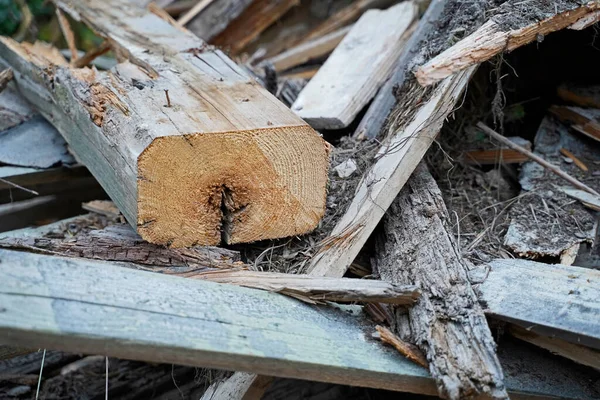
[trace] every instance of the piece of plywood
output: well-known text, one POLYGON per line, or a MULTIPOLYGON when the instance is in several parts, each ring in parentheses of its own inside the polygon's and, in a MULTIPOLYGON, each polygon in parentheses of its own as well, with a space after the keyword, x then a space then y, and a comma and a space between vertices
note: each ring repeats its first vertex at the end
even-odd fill
POLYGON ((478 288, 483 306, 487 315, 516 324, 534 333, 559 338, 577 344, 600 349, 600 332, 598 328, 600 317, 600 271, 572 266, 552 265, 517 259, 504 259, 491 262, 488 276, 478 288))
POLYGON ((417 6, 409 0, 394 6, 384 11, 378 10, 369 10, 361 17, 300 94, 291 109, 316 129, 340 129, 348 126, 362 109, 374 96, 389 74, 407 39, 404 35, 417 15, 417 6))
POLYGON ((69 67, 57 52, 40 45, 20 44, 8 38, 1 38, 0 55, 5 63, 14 65, 19 89, 62 134, 75 154, 92 172, 130 223, 144 239, 154 243, 181 247, 190 245, 246 242, 305 233, 315 228, 324 213, 328 163, 328 146, 319 135, 221 52, 206 44, 192 34, 145 10, 116 0, 56 1, 56 5, 86 23, 100 36, 108 40, 120 62, 109 72, 69 67))

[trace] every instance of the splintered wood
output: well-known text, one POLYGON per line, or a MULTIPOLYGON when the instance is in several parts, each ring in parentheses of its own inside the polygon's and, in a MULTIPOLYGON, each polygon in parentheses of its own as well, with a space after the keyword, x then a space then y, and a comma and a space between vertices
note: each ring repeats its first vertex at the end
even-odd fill
POLYGON ((549 33, 566 28, 580 20, 590 18, 600 6, 600 1, 591 1, 585 5, 558 13, 548 18, 517 29, 506 29, 492 18, 473 33, 460 41, 455 45, 447 49, 417 69, 416 76, 421 85, 430 85, 441 80, 450 75, 466 68, 483 62, 504 51, 510 51, 527 44, 549 33))
POLYGON ((109 41, 120 63, 110 72, 99 72, 94 69, 69 67, 57 51, 1 38, 0 57, 15 68, 19 89, 63 135, 76 155, 93 173, 131 224, 147 241, 178 247, 199 244, 237 243, 302 234, 314 229, 324 212, 328 164, 328 146, 311 128, 259 85, 221 52, 208 46, 192 34, 151 13, 115 0, 88 0, 75 3, 56 1, 57 6, 88 25, 100 36, 109 41))

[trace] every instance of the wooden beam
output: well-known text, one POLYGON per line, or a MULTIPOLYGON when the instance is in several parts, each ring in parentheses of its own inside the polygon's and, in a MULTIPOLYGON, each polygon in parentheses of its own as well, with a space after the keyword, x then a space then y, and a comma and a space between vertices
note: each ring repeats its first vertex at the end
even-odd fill
MULTIPOLYGON (((401 357, 396 351, 368 337, 369 331, 365 331, 362 316, 329 307, 308 305, 278 294, 169 276, 119 267, 106 262, 78 260, 0 250, 0 303, 3 309, 0 321, 0 336, 4 344, 49 349, 58 348, 75 353, 98 354, 151 362, 253 371, 287 377, 436 395, 435 385, 426 370, 401 357)), ((520 398, 518 394, 588 400, 591 378, 583 371, 576 371, 522 348, 513 346, 507 353, 508 370, 517 371, 510 379, 513 398, 520 398), (548 379, 535 381, 542 370, 548 379)), ((40 355, 31 365, 32 373, 39 373, 40 355)))
POLYGON ((511 51, 548 34, 566 28, 579 20, 587 17, 600 7, 600 1, 591 1, 585 5, 576 7, 556 14, 543 20, 515 29, 505 29, 502 24, 497 23, 493 18, 484 24, 476 31, 453 46, 447 49, 417 69, 416 76, 420 84, 424 86, 433 84, 455 73, 471 66, 479 64, 490 59, 497 54, 506 51, 511 51))
POLYGON ((347 26, 318 38, 308 41, 285 51, 265 61, 272 64, 276 71, 280 72, 300 65, 315 59, 326 56, 334 50, 350 30, 353 26, 347 26))
POLYGON ((74 69, 54 58, 50 60, 35 46, 17 43, 8 38, 0 39, 0 55, 6 63, 17 66, 19 89, 61 132, 75 153, 86 165, 106 190, 132 226, 148 241, 178 247, 196 244, 218 244, 222 239, 230 244, 305 233, 315 228, 324 211, 328 163, 328 145, 309 127, 219 51, 207 46, 192 34, 181 30, 155 15, 134 7, 125 7, 117 0, 87 0, 69 4, 57 0, 57 5, 92 27, 98 35, 108 39, 121 62, 109 73, 84 68, 74 69))
POLYGON ((584 268, 554 264, 546 264, 520 259, 495 260, 489 264, 489 273, 484 282, 477 287, 486 313, 495 318, 516 324, 533 333, 562 339, 580 345, 600 349, 600 334, 597 323, 600 317, 600 271, 584 268))
POLYGON ((187 28, 203 40, 208 42, 225 30, 230 23, 241 15, 246 10, 253 0, 214 0, 187 24, 187 28))
POLYGON ((251 42, 262 32, 281 17, 291 8, 299 4, 299 0, 255 0, 234 20, 228 25, 226 29, 212 39, 210 43, 223 48, 233 55, 239 54, 243 50, 245 46, 251 42))
POLYGON ((554 354, 564 357, 581 364, 600 370, 600 351, 588 348, 577 344, 573 344, 555 337, 550 337, 539 335, 519 326, 511 324, 508 328, 508 332, 513 336, 517 338, 549 351, 554 354))
POLYGON ((468 265, 461 255, 454 238, 447 230, 450 225, 450 218, 439 188, 425 166, 421 164, 415 171, 404 188, 389 208, 383 220, 383 232, 376 245, 376 270, 382 280, 397 284, 416 284, 422 289, 422 295, 412 308, 397 312, 394 326, 402 340, 417 345, 427 358, 430 373, 436 381, 440 397, 457 400, 468 397, 507 398, 502 369, 496 355, 496 345, 487 324, 483 311, 471 286, 467 275, 468 265))
MULTIPOLYGON (((323 276, 342 276, 362 248, 389 206, 400 191, 437 135, 447 115, 451 112, 475 70, 474 67, 446 79, 423 101, 422 95, 411 93, 411 89, 406 89, 409 94, 398 108, 400 123, 392 126, 389 137, 377 154, 376 162, 365 173, 352 202, 327 239, 322 243, 319 252, 312 258, 309 270, 323 276)), ((415 81, 407 85, 414 90, 419 87, 415 81)))
POLYGON ((417 14, 417 7, 412 1, 398 4, 384 11, 376 10, 369 10, 362 16, 303 90, 291 108, 315 129, 340 129, 348 126, 362 109, 374 96, 389 74, 407 39, 406 33, 417 14))
POLYGON ((566 102, 582 107, 592 107, 600 110, 600 86, 586 85, 565 85, 558 86, 557 93, 560 98, 566 102))

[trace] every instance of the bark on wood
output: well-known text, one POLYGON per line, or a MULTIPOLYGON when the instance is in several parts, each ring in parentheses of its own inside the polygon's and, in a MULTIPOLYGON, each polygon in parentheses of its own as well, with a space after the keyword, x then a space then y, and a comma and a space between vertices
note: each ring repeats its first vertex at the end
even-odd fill
POLYGON ((326 56, 334 50, 350 30, 353 26, 345 27, 323 36, 303 43, 285 51, 274 57, 267 60, 267 62, 272 64, 276 71, 280 72, 297 66, 305 63, 311 60, 326 56))
POLYGON ((430 85, 443 79, 452 74, 474 65, 481 63, 504 51, 510 51, 529 43, 549 33, 563 29, 595 12, 600 6, 600 2, 592 1, 585 5, 559 13, 551 17, 524 27, 512 30, 506 30, 492 19, 485 23, 475 32, 441 53, 417 69, 416 76, 422 86, 430 85))
POLYGON ((182 273, 191 272, 209 268, 238 268, 244 264, 236 264, 240 258, 237 252, 215 247, 195 247, 183 249, 166 248, 143 241, 128 225, 114 225, 102 230, 91 231, 89 234, 76 236, 71 239, 52 238, 41 235, 30 234, 26 237, 0 237, 0 247, 11 249, 20 249, 69 257, 75 257, 111 261, 131 262, 144 265, 170 267, 178 267, 177 272, 182 273))
POLYGON ((305 233, 315 227, 324 211, 328 161, 328 146, 313 130, 257 84, 221 52, 208 47, 193 35, 182 31, 155 15, 132 6, 124 7, 121 2, 89 0, 69 4, 57 0, 57 5, 93 28, 98 35, 108 39, 121 62, 110 72, 70 68, 53 53, 40 51, 40 47, 17 43, 7 38, 1 39, 0 56, 18 70, 18 82, 21 92, 58 128, 74 151, 101 183, 129 222, 147 241, 179 247, 197 244, 218 244, 222 238, 230 244, 305 233), (165 90, 170 93, 171 107, 166 107, 165 90))
POLYGON ((299 4, 299 0, 256 0, 240 15, 228 25, 226 29, 212 39, 210 43, 228 50, 229 53, 235 55, 241 52, 247 44, 248 44, 267 28, 276 21, 291 8, 299 4))
POLYGON ((187 24, 187 28, 205 41, 209 42, 220 33, 234 20, 239 17, 252 2, 252 0, 214 0, 193 19, 187 24))
POLYGON ((511 335, 517 338, 549 351, 554 354, 556 354, 581 364, 600 370, 600 351, 588 348, 577 344, 573 344, 557 338, 544 336, 533 333, 526 329, 515 325, 510 325, 508 331, 511 335))
POLYGON ((303 90, 291 109, 316 129, 340 129, 348 126, 362 109, 374 96, 389 74, 410 33, 409 27, 417 15, 417 6, 412 2, 403 2, 384 11, 376 10, 369 10, 362 16, 303 90))
MULTIPOLYGON (((439 131, 447 115, 451 112, 475 70, 472 68, 448 78, 434 90, 430 97, 424 103, 422 97, 418 95, 408 97, 395 116, 401 121, 393 127, 390 136, 378 153, 376 162, 364 175, 352 202, 318 252, 313 258, 309 267, 310 272, 323 276, 342 276, 359 252, 402 187, 418 164, 439 131)), ((408 86, 419 86, 414 82, 408 86)))
POLYGON ((515 259, 511 260, 494 260, 489 264, 490 268, 488 276, 482 284, 478 286, 479 297, 487 314, 496 318, 519 325, 534 333, 547 336, 554 336, 572 343, 600 349, 600 334, 597 321, 600 317, 600 305, 597 301, 600 297, 600 271, 572 266, 542 264, 532 261, 515 259))
POLYGON ((399 311, 396 325, 400 338, 416 345, 424 352, 429 363, 429 371, 436 381, 440 396, 451 399, 471 398, 480 395, 493 398, 507 398, 502 369, 496 355, 496 347, 482 310, 468 280, 466 263, 458 250, 454 239, 446 230, 449 218, 440 190, 423 164, 415 172, 404 189, 392 204, 383 222, 383 232, 377 244, 376 267, 381 279, 389 282, 418 285, 422 290, 422 295, 415 305, 405 313, 399 311))

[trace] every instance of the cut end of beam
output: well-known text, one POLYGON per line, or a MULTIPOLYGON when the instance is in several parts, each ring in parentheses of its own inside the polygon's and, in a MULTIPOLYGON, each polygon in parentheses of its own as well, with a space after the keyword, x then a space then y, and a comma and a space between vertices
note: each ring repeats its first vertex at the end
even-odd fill
POLYGON ((325 210, 327 176, 323 172, 329 168, 328 147, 309 126, 295 126, 231 132, 158 137, 138 158, 138 232, 146 241, 178 247, 197 245, 215 245, 223 242, 230 244, 276 238, 307 233, 316 227, 325 210))

